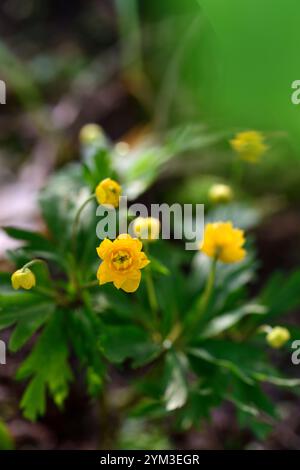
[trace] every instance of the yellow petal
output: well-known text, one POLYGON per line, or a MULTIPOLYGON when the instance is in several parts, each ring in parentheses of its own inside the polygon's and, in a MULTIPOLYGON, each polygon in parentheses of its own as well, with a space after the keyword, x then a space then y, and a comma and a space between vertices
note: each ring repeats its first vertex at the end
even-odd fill
POLYGON ((15 273, 12 274, 11 279, 12 287, 16 290, 20 288, 20 280, 18 275, 16 271, 15 273))
POLYGON ((36 284, 36 280, 34 274, 30 271, 31 272, 27 273, 22 282, 22 287, 27 290, 28 290, 35 286, 36 284))
POLYGON ((227 263, 232 263, 241 261, 245 258, 246 252, 244 249, 238 248, 234 248, 230 249, 225 249, 221 251, 219 258, 222 262, 227 263))
POLYGON ((147 257, 145 253, 141 252, 143 253, 140 253, 138 263, 139 268, 141 269, 148 265, 150 262, 150 261, 147 257))
POLYGON ((126 281, 126 277, 122 276, 119 276, 115 275, 113 279, 114 286, 118 289, 120 289, 125 281, 126 281))
POLYGON ((133 245, 137 251, 141 251, 142 247, 142 243, 139 239, 135 238, 132 238, 130 234, 124 233, 126 234, 121 234, 117 237, 116 241, 126 241, 133 245))
POLYGON ((135 238, 132 239, 136 246, 136 250, 140 252, 142 250, 142 246, 143 246, 141 241, 139 239, 135 238))
POLYGON ((141 277, 141 272, 139 271, 135 271, 132 275, 132 276, 126 279, 121 286, 122 289, 126 292, 130 293, 135 292, 138 288, 140 283, 141 277))
POLYGON ((117 238, 116 240, 125 240, 132 239, 132 238, 129 234, 125 233, 124 234, 120 234, 117 238))
POLYGON ((97 277, 99 281, 99 284, 102 285, 113 280, 113 277, 108 265, 107 264, 106 262, 102 262, 99 267, 97 273, 97 277))
POLYGON ((112 246, 113 243, 108 239, 104 239, 97 249, 98 256, 102 259, 104 259, 107 254, 112 246))

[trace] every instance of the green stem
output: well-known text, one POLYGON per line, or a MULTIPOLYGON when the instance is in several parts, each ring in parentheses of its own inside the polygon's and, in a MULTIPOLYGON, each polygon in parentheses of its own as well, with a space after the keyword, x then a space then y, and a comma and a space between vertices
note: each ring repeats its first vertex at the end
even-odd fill
MULTIPOLYGON (((200 321, 205 314, 207 310, 215 282, 216 269, 217 261, 217 256, 212 260, 210 272, 208 276, 205 288, 203 293, 200 297, 196 302, 193 308, 188 312, 186 321, 183 333, 189 338, 191 336, 197 331, 200 321)), ((180 337, 182 336, 180 333, 180 337)))
POLYGON ((89 282, 80 286, 80 290, 88 289, 96 286, 99 285, 99 281, 98 280, 94 280, 94 281, 89 282))
POLYGON ((76 235, 77 235, 80 218, 82 212, 88 203, 95 199, 95 194, 92 194, 89 198, 85 200, 83 204, 80 206, 75 216, 75 217, 72 228, 72 234, 71 245, 74 256, 75 258, 76 256, 76 235))
MULTIPOLYGON (((25 271, 25 269, 28 269, 35 264, 40 263, 44 265, 46 267, 49 274, 50 280, 51 278, 48 265, 46 261, 42 260, 43 259, 36 258, 25 264, 21 269, 23 271, 25 271)), ((46 287, 35 286, 34 289, 37 292, 52 298, 56 298, 56 294, 53 290, 45 288, 46 287)))
POLYGON ((43 287, 37 286, 36 285, 33 289, 33 291, 34 291, 50 298, 55 299, 57 298, 57 296, 55 292, 49 289, 43 287))
POLYGON ((234 186, 238 188, 242 187, 244 168, 243 162, 236 156, 233 160, 232 169, 232 179, 234 183, 234 186))
POLYGON ((211 296, 214 286, 215 282, 216 270, 217 261, 217 257, 215 257, 212 262, 210 271, 205 288, 203 295, 201 298, 200 305, 200 311, 199 313, 201 317, 206 312, 211 296))
POLYGON ((267 334, 271 332, 272 331, 272 327, 269 325, 261 325, 257 330, 258 333, 265 333, 267 334))
MULTIPOLYGON (((158 323, 158 315, 159 307, 157 299, 153 280, 150 267, 145 268, 145 279, 148 297, 151 310, 153 314, 154 319, 154 323, 157 327, 158 323)), ((147 240, 143 240, 144 251, 148 258, 149 258, 149 245, 147 240)))
POLYGON ((183 331, 183 329, 181 323, 177 322, 178 323, 175 323, 172 329, 168 335, 165 339, 163 343, 163 345, 165 349, 169 349, 180 337, 183 331))
POLYGON ((152 311, 154 318, 155 324, 157 324, 158 318, 158 311, 159 309, 156 295, 152 276, 149 268, 145 270, 145 279, 146 283, 147 291, 150 307, 152 311))
POLYGON ((47 264, 44 260, 37 258, 35 259, 34 259, 24 265, 21 269, 22 271, 26 271, 24 270, 27 269, 33 265, 37 263, 41 263, 45 265, 47 269, 49 269, 47 264))

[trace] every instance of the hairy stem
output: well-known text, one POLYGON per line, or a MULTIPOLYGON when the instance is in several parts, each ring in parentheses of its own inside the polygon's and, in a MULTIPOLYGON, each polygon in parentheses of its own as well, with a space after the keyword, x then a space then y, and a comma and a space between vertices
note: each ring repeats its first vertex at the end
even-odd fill
POLYGON ((203 295, 201 298, 200 305, 200 316, 202 316, 206 312, 211 296, 214 287, 215 281, 217 258, 215 257, 212 262, 210 271, 205 288, 203 295))
POLYGON ((90 202, 95 199, 95 194, 92 194, 89 198, 85 200, 81 206, 79 208, 76 213, 72 228, 72 234, 71 243, 72 251, 74 255, 75 258, 76 256, 76 238, 79 226, 80 218, 81 214, 84 209, 89 203, 90 202))
POLYGON ((145 278, 147 291, 150 307, 154 317, 155 324, 157 324, 158 320, 158 309, 159 311, 158 304, 155 289, 150 269, 146 269, 145 272, 145 278))

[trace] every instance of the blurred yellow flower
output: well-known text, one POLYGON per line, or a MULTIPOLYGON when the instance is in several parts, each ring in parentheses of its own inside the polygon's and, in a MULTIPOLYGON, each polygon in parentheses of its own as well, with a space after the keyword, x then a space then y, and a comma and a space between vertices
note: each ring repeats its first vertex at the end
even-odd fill
POLYGON ((269 331, 266 337, 266 339, 268 343, 272 348, 276 348, 277 349, 282 347, 290 338, 290 332, 286 328, 278 326, 276 326, 269 331))
POLYGON ((87 145, 92 143, 99 139, 104 138, 103 130, 102 129, 99 125, 94 123, 90 123, 83 126, 80 131, 79 135, 79 139, 82 144, 87 145))
POLYGON ((230 186, 229 185, 221 184, 215 184, 210 187, 208 195, 210 200, 214 203, 216 204, 221 203, 225 203, 230 202, 233 198, 233 192, 230 186))
POLYGON ((247 161, 251 163, 257 163, 262 155, 268 150, 268 146, 264 142, 264 138, 263 134, 257 131, 245 131, 237 134, 230 142, 233 149, 239 154, 240 158, 247 161))
POLYGON ((119 141, 115 146, 115 151, 121 156, 125 156, 129 153, 130 149, 130 147, 128 143, 124 141, 119 141))
POLYGON ((18 270, 12 274, 11 278, 12 286, 15 289, 23 288, 27 290, 28 290, 35 286, 36 285, 36 281, 35 276, 31 270, 27 268, 23 269, 18 270))
POLYGON ((100 182, 96 188, 96 198, 99 204, 104 205, 110 205, 116 208, 119 206, 119 199, 122 189, 120 185, 115 181, 109 178, 106 178, 100 182))
POLYGON ((153 241, 158 239, 159 238, 160 226, 160 222, 158 219, 151 217, 138 217, 138 218, 134 220, 133 227, 134 232, 137 237, 142 239, 144 240, 153 241))
POLYGON ((206 225, 204 233, 204 240, 200 243, 200 248, 207 256, 215 258, 225 263, 229 263, 238 262, 244 259, 246 252, 242 247, 245 242, 244 234, 243 230, 237 229, 233 227, 231 222, 217 222, 215 223, 210 223, 206 225))
POLYGON ((113 282, 115 287, 119 289, 120 288, 127 292, 135 292, 139 286, 141 278, 141 272, 140 270, 150 263, 145 253, 142 252, 142 242, 135 238, 133 238, 127 234, 121 234, 113 242, 108 239, 104 240, 97 249, 98 256, 103 260, 98 269, 97 276, 100 285, 104 284, 108 282, 113 282))

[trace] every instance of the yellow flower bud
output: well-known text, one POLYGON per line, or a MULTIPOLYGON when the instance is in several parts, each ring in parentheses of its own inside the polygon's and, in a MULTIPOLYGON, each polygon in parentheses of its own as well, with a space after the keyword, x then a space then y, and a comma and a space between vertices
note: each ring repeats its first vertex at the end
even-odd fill
POLYGON ((121 193, 122 188, 117 182, 109 178, 106 178, 99 183, 96 189, 96 198, 99 204, 104 205, 108 205, 112 206, 116 208, 119 206, 119 200, 121 193))
POLYGON ((103 138, 104 138, 103 130, 102 129, 98 124, 91 123, 83 126, 80 131, 79 135, 79 139, 80 141, 83 145, 87 145, 92 143, 103 138))
POLYGON ((212 202, 216 204, 221 203, 225 203, 230 202, 233 198, 233 192, 230 186, 223 184, 215 184, 211 186, 211 187, 208 194, 209 198, 212 202))
POLYGON ((143 218, 145 217, 138 217, 138 218, 134 220, 133 227, 134 232, 137 237, 140 238, 144 240, 153 241, 158 239, 159 238, 160 226, 160 222, 158 219, 151 217, 143 218))
POLYGON ((130 149, 130 147, 128 143, 124 141, 120 141, 115 145, 115 149, 117 153, 121 156, 125 156, 129 153, 130 149))
POLYGON ((264 136, 261 132, 254 131, 239 132, 230 142, 233 149, 239 154, 240 158, 251 163, 257 163, 262 155, 268 150, 268 146, 264 142, 264 136))
POLYGON ((278 326, 276 326, 269 331, 266 337, 268 343, 272 348, 276 348, 277 349, 282 347, 290 338, 290 332, 286 328, 278 326))
POLYGON ((36 284, 36 280, 35 276, 31 270, 27 268, 23 269, 18 270, 12 274, 11 279, 12 285, 14 289, 17 289, 22 288, 28 290, 35 286, 36 284))

